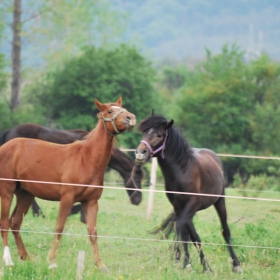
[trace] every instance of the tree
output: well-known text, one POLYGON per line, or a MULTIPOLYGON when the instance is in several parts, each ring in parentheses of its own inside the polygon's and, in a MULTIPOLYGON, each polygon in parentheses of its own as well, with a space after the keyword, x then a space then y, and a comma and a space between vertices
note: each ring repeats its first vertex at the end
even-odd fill
MULTIPOLYGON (((36 66, 44 64, 51 67, 58 66, 66 59, 79 52, 81 46, 89 45, 93 44, 97 46, 115 44, 119 34, 123 32, 124 23, 126 19, 124 14, 116 12, 107 0, 100 2, 101 1, 83 0, 79 1, 71 0, 41 0, 43 1, 30 0, 24 1, 23 6, 20 0, 15 0, 12 2, 8 0, 3 0, 0 4, 0 12, 6 31, 6 37, 4 49, 10 49, 9 43, 12 45, 11 52, 11 64, 12 68, 11 89, 11 100, 9 106, 12 112, 16 109, 20 103, 21 95, 21 79, 24 69, 31 66, 36 66), (11 26, 12 32, 8 31, 11 26), (11 18, 11 12, 14 16, 11 18)), ((34 73, 32 73, 32 80, 34 77, 34 73)))
MULTIPOLYGON (((194 146, 209 148, 221 153, 257 155, 280 155, 279 138, 279 102, 280 66, 272 61, 265 55, 250 63, 246 63, 244 59, 244 52, 234 45, 230 46, 225 45, 220 54, 214 56, 207 50, 207 60, 198 66, 191 76, 187 77, 184 85, 181 89, 176 102, 178 109, 175 114, 175 119, 180 127, 184 130, 194 146)), ((226 170, 233 176, 238 170, 248 179, 248 174, 267 173, 270 166, 277 166, 277 162, 263 162, 251 160, 227 158, 223 160, 226 170)))
POLYGON ((18 106, 20 103, 21 80, 21 0, 14 0, 13 22, 12 27, 13 36, 12 45, 12 72, 11 93, 11 111, 15 110, 18 106))
MULTIPOLYGON (((155 109, 160 105, 160 101, 156 100, 156 93, 154 92, 153 85, 155 78, 155 72, 150 63, 133 47, 122 45, 114 49, 110 49, 90 47, 85 48, 84 52, 81 56, 75 57, 64 64, 62 69, 48 73, 45 80, 35 86, 30 92, 31 97, 37 94, 39 101, 42 106, 40 110, 44 110, 45 114, 49 116, 50 120, 60 127, 66 129, 70 129, 77 128, 89 130, 95 125, 97 112, 93 101, 96 98, 103 102, 109 102, 116 99, 119 95, 123 97, 124 106, 140 120, 150 114, 153 108, 155 109)), ((135 139, 135 135, 130 132, 121 138, 127 147, 135 147, 138 143, 139 139, 135 139)))

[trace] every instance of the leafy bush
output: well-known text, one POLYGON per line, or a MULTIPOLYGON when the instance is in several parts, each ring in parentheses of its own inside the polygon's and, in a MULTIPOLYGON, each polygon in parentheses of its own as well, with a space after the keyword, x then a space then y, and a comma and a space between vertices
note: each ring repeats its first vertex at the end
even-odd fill
POLYGON ((278 176, 268 176, 267 174, 255 175, 257 176, 251 175, 248 181, 246 182, 241 178, 240 174, 236 174, 234 177, 234 181, 232 185, 233 189, 234 188, 240 189, 243 196, 249 196, 258 197, 261 191, 280 191, 280 181, 278 176))
MULTIPOLYGON (((151 113, 152 109, 160 106, 160 99, 156 98, 156 94, 153 88, 153 84, 155 80, 155 72, 151 65, 134 47, 130 47, 126 45, 122 45, 114 49, 109 50, 102 48, 88 47, 84 49, 84 53, 80 57, 75 57, 65 63, 62 68, 48 74, 44 80, 36 84, 30 91, 29 98, 34 102, 39 102, 41 112, 48 116, 51 121, 56 123, 59 128, 70 129, 77 128, 89 130, 95 126, 96 122, 96 115, 97 111, 94 104, 94 97, 103 102, 109 102, 116 101, 119 96, 123 96, 123 106, 129 111, 135 114, 139 121, 151 113)), ((129 132, 124 135, 124 137, 120 137, 120 141, 129 147, 135 147, 139 140, 134 133, 129 132)))

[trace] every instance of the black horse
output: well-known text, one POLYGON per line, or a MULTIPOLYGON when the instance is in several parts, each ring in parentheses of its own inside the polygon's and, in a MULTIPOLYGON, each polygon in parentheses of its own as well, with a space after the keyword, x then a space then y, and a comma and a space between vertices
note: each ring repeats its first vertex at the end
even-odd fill
MULTIPOLYGON (((139 125, 139 129, 143 134, 143 138, 136 150, 136 162, 141 165, 147 162, 153 156, 158 158, 158 162, 165 180, 165 188, 167 196, 174 209, 174 213, 169 216, 160 229, 161 230, 168 229, 169 222, 172 222, 171 228, 176 221, 176 231, 177 237, 182 239, 185 253, 184 262, 184 268, 191 269, 190 256, 188 250, 189 237, 198 250, 201 262, 204 271, 212 272, 206 260, 201 247, 201 240, 195 229, 193 222, 193 218, 196 212, 207 208, 213 204, 221 221, 223 236, 227 244, 231 258, 234 272, 241 272, 240 264, 237 257, 234 252, 230 242, 230 231, 227 222, 227 216, 225 202, 225 198, 220 195, 225 195, 225 186, 222 167, 219 157, 212 151, 207 149, 199 149, 191 148, 189 144, 178 129, 173 126, 173 120, 168 122, 164 117, 157 115, 153 115, 143 120, 139 125), (183 194, 186 193, 195 193, 196 195, 183 194), (180 194, 171 193, 169 192, 180 192, 180 194)), ((175 248, 177 262, 180 258, 180 252, 176 243, 175 248)))
MULTIPOLYGON (((82 130, 59 130, 46 127, 36 124, 28 123, 19 125, 11 129, 0 132, 0 145, 1 145, 14 138, 20 137, 38 139, 60 144, 68 144, 78 140, 82 140, 89 132, 82 130)), ((142 192, 137 189, 141 189, 141 181, 143 178, 143 171, 139 166, 135 165, 131 158, 117 148, 114 148, 111 158, 108 164, 109 167, 119 172, 124 181, 124 184, 131 203, 134 205, 139 205, 142 200, 142 192)), ((73 206, 70 214, 81 212, 81 221, 84 222, 84 215, 80 204, 73 206)), ((38 204, 34 200, 32 207, 33 215, 40 215, 44 216, 38 204)))

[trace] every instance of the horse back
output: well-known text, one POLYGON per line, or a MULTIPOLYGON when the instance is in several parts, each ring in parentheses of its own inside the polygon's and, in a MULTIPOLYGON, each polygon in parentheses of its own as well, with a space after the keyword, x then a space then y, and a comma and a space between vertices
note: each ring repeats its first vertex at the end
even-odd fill
POLYGON ((210 164, 213 163, 214 163, 218 166, 216 167, 222 170, 222 166, 221 161, 217 154, 213 151, 209 149, 203 148, 200 149, 196 148, 192 148, 193 154, 199 159, 207 161, 205 162, 210 164))
POLYGON ((201 192, 208 193, 222 193, 224 189, 225 184, 224 179, 222 165, 220 159, 215 152, 209 149, 201 149, 193 148, 193 152, 197 165, 201 179, 201 192))

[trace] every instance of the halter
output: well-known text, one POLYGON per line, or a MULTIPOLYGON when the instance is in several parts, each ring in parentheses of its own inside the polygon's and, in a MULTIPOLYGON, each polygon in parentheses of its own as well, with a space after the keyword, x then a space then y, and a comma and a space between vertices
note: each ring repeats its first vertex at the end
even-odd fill
POLYGON ((165 138, 164 139, 163 143, 160 147, 153 151, 152 147, 150 145, 147 141, 143 140, 140 141, 140 143, 144 143, 148 148, 150 152, 150 156, 149 159, 155 154, 160 151, 162 151, 161 156, 164 160, 164 151, 166 142, 168 135, 168 130, 166 130, 165 138))
POLYGON ((124 109, 122 109, 117 112, 116 112, 112 118, 104 118, 103 114, 101 114, 104 127, 107 133, 114 137, 115 136, 121 133, 117 128, 114 121, 117 116, 123 112, 128 110, 124 109), (115 132, 116 133, 113 133, 109 132, 106 126, 105 122, 111 122, 114 128, 115 132))

